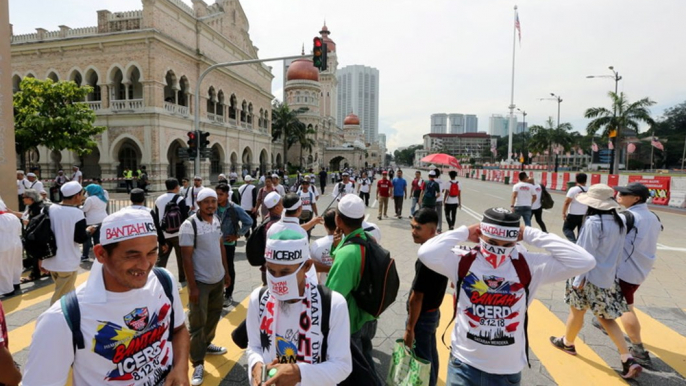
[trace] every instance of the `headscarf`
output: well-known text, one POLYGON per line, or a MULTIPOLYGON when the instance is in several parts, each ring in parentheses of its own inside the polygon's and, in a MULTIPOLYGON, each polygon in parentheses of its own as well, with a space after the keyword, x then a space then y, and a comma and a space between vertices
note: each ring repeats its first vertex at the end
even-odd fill
POLYGON ((85 187, 85 189, 89 196, 96 196, 101 200, 106 203, 108 202, 108 201, 105 196, 104 191, 100 185, 94 184, 89 184, 89 185, 85 187))

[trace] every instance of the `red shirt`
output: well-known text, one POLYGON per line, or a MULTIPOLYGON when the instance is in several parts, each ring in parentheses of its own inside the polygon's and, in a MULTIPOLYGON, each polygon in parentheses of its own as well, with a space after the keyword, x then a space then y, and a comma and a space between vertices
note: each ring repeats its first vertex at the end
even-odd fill
POLYGON ((5 317, 4 312, 2 305, 2 302, 0 302, 0 338, 2 338, 3 342, 0 342, 0 345, 5 347, 8 348, 8 333, 6 325, 5 317))
POLYGON ((391 181, 387 179, 382 179, 377 182, 377 187, 378 195, 382 197, 390 197, 391 194, 390 191, 392 187, 393 186, 391 181))

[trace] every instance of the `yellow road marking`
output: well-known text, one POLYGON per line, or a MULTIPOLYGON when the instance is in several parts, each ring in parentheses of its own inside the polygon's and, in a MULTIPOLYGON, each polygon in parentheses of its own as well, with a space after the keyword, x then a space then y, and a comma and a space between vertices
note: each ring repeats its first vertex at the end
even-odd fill
MULTIPOLYGON (((50 300, 54 292, 55 287, 54 284, 50 284, 15 297, 7 300, 3 300, 3 306, 6 316, 8 316, 15 312, 16 312, 47 300, 50 300)), ((90 271, 78 274, 75 285, 77 287, 86 281, 89 276, 90 271)))
MULTIPOLYGON (((549 336, 560 336, 564 334, 565 324, 539 301, 535 299, 529 308, 529 345, 540 361, 543 367, 547 370, 558 385, 623 385, 627 384, 607 363, 579 338, 576 339, 575 344, 578 355, 573 357, 552 346, 549 340, 549 336)), ((620 360, 617 355, 617 364, 620 360)))
POLYGON ((14 329, 8 332, 8 336, 10 347, 12 354, 14 354, 24 349, 30 345, 34 328, 35 330, 36 321, 34 320, 29 323, 14 329))
MULTIPOLYGON (((653 354, 658 357, 681 375, 686 377, 686 338, 638 309, 634 308, 636 314, 641 324, 641 336, 645 348, 653 354)), ((622 323, 618 323, 624 332, 625 331, 622 323)))
POLYGON ((437 345, 436 345, 439 356, 439 367, 437 385, 440 386, 445 386, 448 363, 450 356, 451 334, 453 325, 451 322, 449 328, 448 325, 453 314, 453 295, 449 294, 446 294, 440 308, 441 316, 436 332, 437 345), (440 339, 445 330, 445 344, 449 346, 447 348, 440 339))

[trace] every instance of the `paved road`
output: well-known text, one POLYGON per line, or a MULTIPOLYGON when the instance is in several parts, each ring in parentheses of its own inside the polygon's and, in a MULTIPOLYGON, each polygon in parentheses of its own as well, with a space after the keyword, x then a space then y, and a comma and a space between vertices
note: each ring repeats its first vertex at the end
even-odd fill
MULTIPOLYGON (((657 209, 665 228, 660 237, 659 259, 649 278, 637 293, 636 306, 640 311, 644 340, 648 349, 656 355, 653 368, 644 372, 639 382, 644 385, 686 385, 686 301, 682 287, 686 274, 686 238, 683 231, 684 214, 661 212, 657 209)), ((590 316, 576 343, 580 356, 573 358, 552 348, 547 340, 550 335, 562 335, 569 308, 563 302, 564 283, 557 283, 540 289, 530 311, 530 336, 532 368, 524 370, 522 385, 603 385, 626 384, 616 373, 620 368, 618 355, 610 339, 590 326, 590 316)), ((409 235, 409 200, 404 205, 404 219, 386 219, 377 222, 382 232, 382 243, 397 261, 402 284, 399 300, 381 317, 374 345, 379 372, 385 377, 394 341, 402 337, 406 315, 405 303, 413 275, 417 249, 409 235)), ((206 367, 208 372, 204 385, 247 385, 246 359, 242 351, 231 343, 230 332, 245 318, 248 294, 260 283, 259 272, 246 262, 243 241, 238 248, 236 267, 238 277, 234 298, 238 303, 226 312, 219 325, 215 343, 229 348, 229 352, 223 356, 208 358, 206 367)), ((20 297, 3 300, 10 331, 11 350, 19 364, 25 362, 36 318, 47 306, 53 287, 48 278, 43 281, 22 286, 26 293, 20 297)), ((464 209, 458 212, 457 225, 470 224, 478 221, 484 209, 494 206, 509 206, 510 186, 467 179, 462 181, 464 209)), ((562 221, 560 212, 563 199, 561 194, 553 193, 555 207, 543 215, 550 232, 561 234, 562 221)), ((453 312, 448 292, 441 308, 442 316, 438 333, 439 337, 447 327, 453 312)), ((445 366, 448 350, 439 342, 440 353, 443 357, 440 373, 441 385, 445 379, 445 366)), ((87 280, 89 263, 82 265, 79 283, 87 280)), ((368 211, 370 221, 376 221, 377 209, 375 204, 368 211)), ((320 226, 313 231, 313 237, 324 236, 324 231, 320 226)), ((331 197, 321 197, 320 209, 329 204, 331 197)), ((172 257, 170 269, 175 272, 176 268, 172 257)), ((182 295, 185 303, 188 296, 183 290, 182 295)))

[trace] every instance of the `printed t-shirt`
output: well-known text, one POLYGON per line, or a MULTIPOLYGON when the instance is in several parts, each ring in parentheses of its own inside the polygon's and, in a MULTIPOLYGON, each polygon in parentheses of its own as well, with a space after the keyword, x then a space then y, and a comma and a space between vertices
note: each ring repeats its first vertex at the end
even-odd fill
POLYGON ((534 187, 534 191, 536 195, 536 199, 532 205, 532 210, 536 210, 540 208, 541 207, 541 203, 542 189, 540 184, 535 184, 534 187))
POLYGON ((431 310, 435 310, 439 308, 444 298, 448 280, 446 277, 426 267, 421 261, 417 260, 415 264, 415 276, 412 285, 412 290, 423 294, 423 297, 421 311, 423 313, 431 310))
POLYGON ((531 184, 524 182, 519 182, 514 185, 512 191, 517 193, 514 206, 517 207, 531 207, 534 193, 534 188, 531 184))
POLYGON ((405 190, 407 186, 407 183, 405 179, 400 177, 397 177, 392 180, 393 188, 393 193, 394 197, 401 197, 405 195, 405 190))
POLYGON ((390 190, 392 186, 393 186, 391 181, 387 179, 382 179, 377 182, 377 191, 379 196, 382 197, 390 197, 390 190))
POLYGON ((55 236, 57 248, 56 255, 51 258, 43 260, 42 266, 47 270, 58 272, 70 272, 77 271, 79 267, 81 254, 80 245, 74 241, 77 223, 82 222, 85 227, 86 220, 82 211, 76 207, 54 204, 49 207, 49 214, 51 221, 51 228, 55 236))
POLYGON ((190 247, 194 246, 194 234, 193 227, 190 221, 195 221, 197 228, 197 239, 193 253, 192 260, 196 280, 202 283, 209 284, 215 284, 224 279, 225 273, 222 262, 220 241, 222 234, 219 221, 216 216, 212 216, 212 223, 202 221, 196 216, 192 216, 181 225, 179 239, 179 245, 182 247, 190 247))
POLYGON ((567 193, 566 197, 573 199, 569 206, 568 214, 577 215, 585 215, 587 211, 587 205, 579 203, 576 199, 576 196, 580 193, 588 191, 585 187, 576 186, 569 189, 567 193))
MULTIPOLYGON (((333 264, 333 259, 331 256, 331 249, 333 241, 333 235, 327 235, 327 236, 320 238, 313 242, 310 246, 310 254, 311 258, 325 265, 330 266, 333 264)), ((317 274, 320 283, 326 283, 328 276, 328 272, 321 272, 317 274)))
POLYGON ((299 195, 302 203, 302 207, 303 211, 308 211, 312 212, 313 210, 312 204, 316 204, 316 195, 314 191, 313 192, 312 187, 310 187, 308 191, 309 192, 304 192, 301 190, 298 191, 298 195, 299 195))
MULTIPOLYGON (((56 302, 38 318, 24 373, 23 386, 54 386, 66 384, 73 363, 73 385, 160 385, 170 370, 174 358, 171 344, 168 340, 171 314, 171 304, 155 274, 151 271, 144 287, 123 292, 110 292, 105 290, 101 264, 95 261, 88 281, 76 289, 81 316, 81 330, 84 336, 85 347, 74 352, 72 334, 61 308, 61 302, 56 302)), ((175 279, 171 276, 175 329, 184 323, 185 316, 175 279)))

